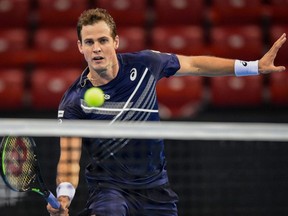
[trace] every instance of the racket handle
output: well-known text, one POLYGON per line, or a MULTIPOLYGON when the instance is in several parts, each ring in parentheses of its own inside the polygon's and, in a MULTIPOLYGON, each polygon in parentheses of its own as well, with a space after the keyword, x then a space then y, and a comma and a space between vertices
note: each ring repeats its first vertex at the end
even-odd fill
POLYGON ((53 208, 58 209, 60 208, 60 204, 57 199, 53 194, 53 192, 52 194, 49 190, 49 194, 48 197, 45 198, 46 200, 53 208))

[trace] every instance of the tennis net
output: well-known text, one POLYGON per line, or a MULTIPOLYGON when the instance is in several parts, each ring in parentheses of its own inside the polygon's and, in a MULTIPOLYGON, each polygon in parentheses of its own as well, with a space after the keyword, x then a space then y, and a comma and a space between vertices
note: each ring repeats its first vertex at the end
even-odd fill
MULTIPOLYGON (((288 213, 287 199, 288 181, 288 124, 264 123, 228 123, 206 122, 169 122, 155 123, 151 122, 139 123, 118 123, 110 124, 106 122, 78 121, 71 120, 60 124, 57 120, 39 119, 0 119, 0 136, 12 135, 17 136, 30 136, 34 138, 38 147, 38 155, 43 175, 48 187, 55 191, 55 182, 56 168, 60 151, 59 146, 59 137, 64 136, 94 137, 103 138, 126 138, 149 139, 161 138, 165 139, 165 145, 169 178, 173 189, 179 196, 178 210, 180 215, 188 216, 193 215, 201 216, 222 215, 284 215, 288 213)), ((1 179, 0 184, 0 211, 7 215, 48 215, 45 201, 33 193, 21 193, 13 192, 6 188, 1 179)), ((84 150, 81 160, 82 167, 80 181, 75 198, 71 204, 70 215, 75 215, 84 207, 87 197, 87 190, 83 173, 89 159, 84 150)))

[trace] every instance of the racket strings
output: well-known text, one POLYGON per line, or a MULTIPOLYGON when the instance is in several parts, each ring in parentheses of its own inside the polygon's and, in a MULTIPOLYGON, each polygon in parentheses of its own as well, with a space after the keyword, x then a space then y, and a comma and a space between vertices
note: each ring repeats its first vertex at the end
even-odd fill
POLYGON ((33 151, 33 147, 29 140, 24 138, 23 139, 19 138, 12 138, 7 141, 6 147, 6 151, 4 160, 6 165, 5 170, 6 174, 6 178, 9 183, 13 189, 20 191, 25 191, 29 189, 29 187, 34 181, 36 177, 36 161, 35 156, 33 151))

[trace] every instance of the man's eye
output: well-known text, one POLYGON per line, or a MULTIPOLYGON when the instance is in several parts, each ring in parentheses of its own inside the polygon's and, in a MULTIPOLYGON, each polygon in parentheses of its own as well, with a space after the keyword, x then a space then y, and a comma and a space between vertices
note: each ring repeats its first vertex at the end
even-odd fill
POLYGON ((100 43, 103 43, 101 44, 108 42, 108 39, 102 39, 101 38, 100 43))
POLYGON ((93 41, 85 41, 85 44, 88 45, 93 45, 93 41))

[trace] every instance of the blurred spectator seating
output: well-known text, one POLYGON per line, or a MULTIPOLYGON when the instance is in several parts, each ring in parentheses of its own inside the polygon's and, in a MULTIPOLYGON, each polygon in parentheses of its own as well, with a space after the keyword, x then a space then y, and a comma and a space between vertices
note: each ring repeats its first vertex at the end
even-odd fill
POLYGON ((220 26, 212 28, 211 33, 211 47, 214 54, 221 57, 225 57, 241 59, 246 60, 253 60, 258 59, 262 57, 263 51, 263 36, 262 31, 260 27, 256 25, 237 25, 233 26, 220 26))
POLYGON ((276 73, 270 74, 269 77, 269 88, 270 98, 270 102, 272 105, 281 106, 287 106, 288 104, 288 65, 286 62, 286 72, 276 73))
POLYGON ((186 118, 195 115, 201 106, 203 101, 203 89, 204 91, 203 77, 183 76, 176 76, 168 78, 164 78, 159 81, 157 85, 157 94, 159 103, 160 111, 160 115, 163 119, 167 119, 186 118))
POLYGON ((229 24, 235 26, 233 25, 242 24, 259 24, 261 23, 264 16, 263 15, 263 7, 262 0, 211 0, 210 22, 217 25, 218 24, 229 24))
POLYGON ((268 0, 268 8, 269 16, 271 23, 275 24, 279 23, 278 24, 282 23, 283 24, 288 24, 288 0, 268 0))
POLYGON ((145 49, 146 49, 146 34, 144 28, 140 27, 127 27, 121 26, 117 28, 117 32, 120 38, 120 42, 119 47, 117 51, 120 52, 130 52, 139 51, 145 49))
POLYGON ((25 28, 28 27, 29 22, 30 10, 30 0, 0 0, 0 27, 7 27, 12 28, 17 27, 21 27, 25 28))
POLYGON ((35 69, 32 73, 31 80, 31 104, 33 109, 38 110, 50 110, 57 109, 60 101, 64 93, 68 88, 77 78, 81 73, 83 69, 73 68, 56 68, 49 67, 51 68, 39 68, 35 69))
POLYGON ((84 57, 80 53, 78 49, 77 43, 78 37, 77 39, 77 34, 75 28, 64 28, 60 29, 56 28, 41 28, 36 31, 34 36, 34 40, 35 58, 36 64, 41 65, 50 65, 50 66, 54 65, 77 66, 82 66, 84 57))
POLYGON ((181 54, 193 55, 199 54, 203 54, 203 50, 205 45, 203 29, 198 26, 187 25, 185 26, 176 26, 172 27, 166 26, 157 26, 152 29, 152 49, 163 52, 167 52, 181 54))
POLYGON ((21 69, 17 68, 1 68, 0 71, 0 99, 1 103, 0 110, 19 110, 23 108, 24 106, 25 84, 25 71, 21 69))
POLYGON ((157 25, 169 25, 167 26, 176 25, 183 25, 188 24, 201 25, 204 20, 206 11, 205 4, 205 0, 154 0, 155 23, 157 25))
POLYGON ((0 66, 7 66, 11 67, 12 65, 14 66, 18 66, 26 63, 27 59, 28 39, 28 32, 23 28, 6 28, 0 30, 0 56, 1 54, 0 62, 0 66))
POLYGON ((76 30, 76 25, 78 18, 83 11, 87 9, 87 1, 85 0, 38 0, 38 4, 37 13, 38 20, 37 21, 39 26, 44 27, 53 27, 58 26, 62 28, 63 27, 67 26, 74 27, 76 30))
POLYGON ((147 1, 145 0, 94 0, 94 5, 101 8, 104 8, 111 14, 115 21, 118 26, 127 25, 131 26, 132 25, 143 26, 146 24, 147 8, 147 1))
POLYGON ((216 77, 210 78, 211 84, 210 82, 211 102, 212 106, 219 107, 225 107, 229 108, 234 107, 253 107, 260 106, 263 101, 263 76, 255 76, 241 77, 227 76, 225 77, 216 77))

